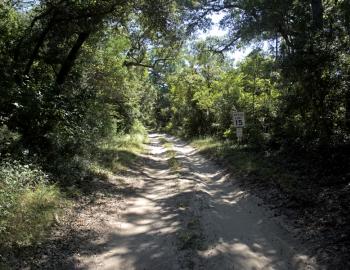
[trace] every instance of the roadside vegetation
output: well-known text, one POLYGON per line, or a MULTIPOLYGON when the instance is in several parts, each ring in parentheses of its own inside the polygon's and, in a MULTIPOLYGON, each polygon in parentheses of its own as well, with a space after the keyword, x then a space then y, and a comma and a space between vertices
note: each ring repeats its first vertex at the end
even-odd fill
POLYGON ((145 152, 145 145, 148 141, 148 133, 145 127, 140 122, 136 122, 133 126, 128 134, 119 134, 100 143, 99 143, 94 151, 88 158, 87 163, 88 165, 87 170, 89 170, 91 174, 107 178, 112 176, 116 173, 120 172, 128 168, 137 161, 139 153, 145 152))
MULTIPOLYGON (((65 180, 63 185, 61 181, 54 181, 58 174, 47 174, 35 164, 25 164, 12 160, 4 161, 0 166, 0 177, 1 181, 0 192, 0 269, 12 269, 10 265, 15 265, 17 259, 29 259, 23 254, 17 254, 29 247, 35 248, 44 243, 52 230, 59 230, 63 223, 75 222, 74 217, 74 209, 78 209, 105 196, 110 196, 115 191, 101 189, 99 182, 108 185, 114 175, 121 173, 135 164, 138 160, 138 154, 146 151, 144 147, 148 140, 147 131, 140 123, 136 123, 128 134, 121 134, 97 144, 93 152, 87 155, 76 157, 74 171, 70 164, 62 164, 67 170, 65 174, 59 173, 60 178, 65 180), (67 179, 71 180, 70 184, 66 183, 67 179)), ((123 188, 123 183, 119 183, 119 188, 123 188)))
POLYGON ((233 179, 238 180, 244 189, 261 198, 264 202, 269 204, 279 213, 286 217, 292 226, 294 232, 303 232, 298 236, 305 241, 313 241, 320 251, 317 257, 322 261, 334 266, 347 264, 342 260, 349 255, 348 244, 348 231, 344 226, 350 223, 348 206, 349 200, 349 190, 348 186, 340 183, 348 178, 343 173, 336 175, 326 167, 323 169, 319 159, 304 156, 297 159, 294 155, 289 156, 282 152, 271 152, 258 150, 246 144, 237 144, 237 142, 216 137, 204 137, 191 139, 191 144, 198 149, 200 153, 229 169, 233 179))

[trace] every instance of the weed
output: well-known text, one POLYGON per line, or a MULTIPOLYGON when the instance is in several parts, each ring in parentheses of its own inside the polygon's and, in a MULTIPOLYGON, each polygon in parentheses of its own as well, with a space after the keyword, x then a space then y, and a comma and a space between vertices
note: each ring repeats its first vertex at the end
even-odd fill
POLYGON ((183 202, 180 202, 177 204, 177 208, 181 209, 185 209, 188 208, 188 204, 183 202))
POLYGON ((200 245, 200 233, 194 231, 190 231, 186 230, 185 231, 181 231, 178 236, 179 244, 179 249, 181 250, 188 249, 197 250, 200 245))
POLYGON ((162 145, 166 145, 164 144, 169 143, 169 141, 165 138, 163 137, 162 136, 159 140, 162 145))
POLYGON ((175 171, 179 169, 180 167, 180 163, 176 157, 172 156, 172 157, 168 159, 168 163, 171 169, 175 171))
MULTIPOLYGON (((41 241, 54 221, 55 217, 68 202, 64 197, 57 186, 52 184, 49 180, 49 176, 39 168, 33 165, 24 165, 14 161, 5 161, 0 164, 0 247, 6 248, 12 246, 29 246, 41 241)), ((57 160, 55 165, 59 164, 53 172, 61 185, 63 187, 68 198, 77 198, 82 196, 84 191, 89 191, 90 187, 90 183, 84 181, 97 178, 102 179, 106 179, 115 173, 127 167, 137 159, 137 153, 144 151, 144 143, 147 137, 145 132, 139 132, 115 137, 113 141, 108 143, 101 143, 93 149, 92 154, 84 156, 75 156, 72 160, 61 162, 57 160)))
POLYGON ((195 216, 195 217, 191 218, 187 223, 186 228, 178 233, 178 248, 181 250, 189 249, 192 250, 199 250, 203 249, 203 247, 204 237, 201 229, 200 224, 199 218, 195 216))

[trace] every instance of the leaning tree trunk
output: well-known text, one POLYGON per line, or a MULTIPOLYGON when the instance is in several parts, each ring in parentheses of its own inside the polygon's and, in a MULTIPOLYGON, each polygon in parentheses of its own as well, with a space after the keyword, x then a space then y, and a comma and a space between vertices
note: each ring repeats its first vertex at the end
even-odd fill
POLYGON ((75 43, 71 49, 67 57, 63 63, 62 62, 61 68, 56 78, 56 82, 59 86, 65 82, 67 76, 71 70, 77 57, 78 57, 79 51, 83 44, 88 38, 90 34, 90 32, 81 32, 78 37, 75 43))
POLYGON ((313 25, 315 29, 319 30, 323 28, 323 14, 324 12, 322 0, 311 0, 312 13, 313 17, 313 25))
POLYGON ((345 118, 345 123, 347 131, 348 132, 350 133, 350 90, 348 87, 347 92, 345 98, 345 105, 346 109, 345 118))

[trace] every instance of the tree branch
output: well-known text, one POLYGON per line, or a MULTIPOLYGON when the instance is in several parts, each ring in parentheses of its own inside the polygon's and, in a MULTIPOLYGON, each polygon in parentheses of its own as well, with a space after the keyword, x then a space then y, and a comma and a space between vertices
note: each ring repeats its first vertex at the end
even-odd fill
POLYGON ((149 64, 136 61, 124 61, 123 66, 127 67, 134 66, 146 67, 147 68, 154 69, 157 65, 159 62, 163 62, 171 60, 174 60, 174 58, 161 58, 154 60, 154 62, 149 64))
POLYGON ((216 4, 217 1, 213 1, 214 3, 208 8, 204 9, 204 11, 195 18, 194 21, 189 24, 187 28, 187 33, 191 33, 197 24, 198 25, 206 16, 210 15, 210 13, 215 12, 220 12, 224 10, 231 9, 242 9, 242 8, 239 4, 229 3, 231 4, 225 3, 222 5, 216 4))

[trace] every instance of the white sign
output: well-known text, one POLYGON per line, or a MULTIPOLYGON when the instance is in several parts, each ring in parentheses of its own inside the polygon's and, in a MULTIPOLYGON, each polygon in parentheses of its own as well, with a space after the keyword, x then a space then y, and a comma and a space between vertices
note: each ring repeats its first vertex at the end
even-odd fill
POLYGON ((236 128, 236 134, 237 138, 242 138, 243 136, 243 128, 236 128))
POLYGON ((234 127, 238 128, 242 128, 245 127, 245 116, 244 112, 233 112, 233 121, 234 127))

